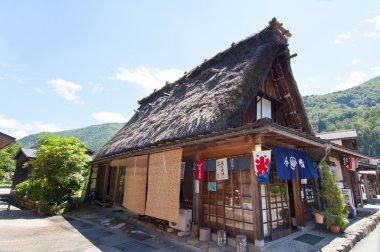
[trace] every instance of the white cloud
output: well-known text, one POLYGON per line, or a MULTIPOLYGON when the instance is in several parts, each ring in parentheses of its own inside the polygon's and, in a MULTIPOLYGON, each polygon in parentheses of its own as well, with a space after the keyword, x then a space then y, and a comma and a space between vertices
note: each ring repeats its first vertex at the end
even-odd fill
POLYGON ((22 138, 28 135, 28 133, 24 130, 17 130, 15 131, 8 131, 5 133, 17 139, 18 139, 22 138))
POLYGON ((371 73, 372 77, 375 77, 380 76, 380 66, 375 66, 371 68, 371 73))
POLYGON ((92 91, 94 93, 99 93, 103 91, 104 89, 104 87, 102 85, 96 84, 94 86, 93 84, 92 91))
POLYGON ((366 75, 365 73, 360 71, 356 71, 356 72, 351 73, 345 82, 340 83, 336 86, 336 90, 339 90, 337 91, 348 89, 358 85, 364 82, 366 75))
POLYGON ((333 43, 336 45, 341 44, 342 44, 343 41, 346 40, 350 39, 352 35, 351 32, 346 32, 344 33, 338 34, 336 38, 333 43))
POLYGON ((44 131, 45 132, 50 132, 61 131, 60 127, 52 123, 44 123, 40 121, 34 121, 26 123, 23 123, 13 118, 7 118, 3 115, 0 114, 0 131, 10 135, 17 138, 21 138, 27 135, 44 131))
POLYGON ((38 93, 41 94, 45 94, 45 92, 38 87, 34 87, 36 88, 32 88, 38 93))
POLYGON ((82 90, 82 86, 73 82, 67 81, 60 78, 56 78, 58 79, 53 79, 48 82, 48 83, 53 85, 55 87, 54 90, 57 93, 64 97, 66 100, 71 101, 78 101, 78 97, 76 96, 76 92, 82 90))
POLYGON ((379 33, 375 32, 364 32, 364 36, 369 38, 373 38, 376 39, 380 37, 379 33))
POLYGON ((118 68, 118 72, 116 76, 117 79, 123 81, 138 84, 144 88, 146 92, 152 92, 154 89, 158 89, 165 85, 166 81, 172 82, 176 80, 183 75, 184 72, 182 70, 174 69, 175 68, 161 70, 158 68, 152 68, 140 67, 134 70, 122 68, 118 68))
POLYGON ((98 121, 103 123, 120 122, 118 123, 126 122, 127 120, 127 118, 122 115, 118 113, 114 113, 102 111, 103 112, 93 113, 91 114, 93 118, 94 118, 98 121))
POLYGON ((375 28, 376 29, 380 31, 380 15, 376 16, 374 18, 368 19, 363 20, 362 22, 366 23, 373 24, 375 28))
POLYGON ((32 124, 34 129, 35 129, 39 132, 54 132, 62 130, 57 125, 50 123, 45 123, 38 121, 33 121, 32 124))
POLYGON ((360 59, 355 58, 352 60, 352 64, 355 65, 359 64, 361 61, 360 59))

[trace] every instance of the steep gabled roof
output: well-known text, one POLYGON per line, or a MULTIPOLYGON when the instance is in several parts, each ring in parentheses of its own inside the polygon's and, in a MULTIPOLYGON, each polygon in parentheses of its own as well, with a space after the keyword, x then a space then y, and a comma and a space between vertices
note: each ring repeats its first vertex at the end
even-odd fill
POLYGON ((14 156, 14 159, 17 159, 20 154, 22 153, 24 154, 26 158, 32 159, 36 158, 36 151, 35 149, 25 148, 20 148, 16 153, 14 156))
POLYGON ((4 148, 15 141, 15 138, 12 137, 1 132, 0 133, 0 150, 4 148))
POLYGON ((281 54, 285 59, 289 60, 289 53, 287 47, 287 38, 274 26, 270 25, 259 33, 232 46, 194 69, 175 82, 167 85, 143 99, 139 101, 140 106, 136 113, 124 127, 102 148, 94 161, 110 156, 121 154, 136 149, 147 147, 155 144, 207 134, 241 126, 243 114, 265 80, 275 60, 277 55, 281 54))

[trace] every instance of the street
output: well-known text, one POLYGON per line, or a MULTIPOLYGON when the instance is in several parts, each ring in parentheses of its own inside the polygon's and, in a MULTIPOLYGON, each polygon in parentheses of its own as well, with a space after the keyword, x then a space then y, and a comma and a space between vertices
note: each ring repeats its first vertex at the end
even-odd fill
POLYGON ((366 237, 354 246, 354 248, 350 251, 355 252, 365 252, 363 251, 369 252, 376 251, 380 251, 380 225, 378 225, 374 231, 373 231, 366 237))

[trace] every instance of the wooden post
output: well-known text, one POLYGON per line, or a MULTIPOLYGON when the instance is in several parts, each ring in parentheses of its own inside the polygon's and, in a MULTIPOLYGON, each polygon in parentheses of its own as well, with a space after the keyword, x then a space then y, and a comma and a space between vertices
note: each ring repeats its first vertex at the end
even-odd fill
POLYGON ((109 178, 109 164, 106 164, 105 167, 105 180, 103 186, 102 202, 103 201, 105 201, 107 194, 108 176, 109 178))
MULTIPOLYGON (((257 180, 254 168, 254 160, 252 157, 252 151, 256 149, 254 145, 249 153, 250 155, 250 169, 251 183, 252 201, 252 205, 258 210, 252 211, 253 215, 254 231, 254 235, 255 245, 259 247, 265 246, 264 245, 263 226, 262 215, 261 194, 261 189, 259 184, 257 180)), ((258 143, 261 143, 261 135, 258 140, 258 143)), ((259 148, 255 150, 259 151, 259 148)))
POLYGON ((299 172, 297 168, 296 173, 296 179, 294 180, 292 180, 292 184, 293 190, 294 200, 296 219, 297 227, 301 230, 304 225, 304 216, 303 205, 301 197, 300 187, 299 184, 300 181, 299 172))
MULTIPOLYGON (((195 205, 195 223, 199 225, 201 222, 201 208, 203 208, 200 196, 201 192, 201 181, 199 181, 199 192, 197 193, 195 193, 195 175, 194 177, 194 192, 193 190, 194 196, 194 200, 193 204, 195 205)), ((199 152, 196 152, 195 156, 194 157, 194 161, 199 160, 200 157, 199 152)))

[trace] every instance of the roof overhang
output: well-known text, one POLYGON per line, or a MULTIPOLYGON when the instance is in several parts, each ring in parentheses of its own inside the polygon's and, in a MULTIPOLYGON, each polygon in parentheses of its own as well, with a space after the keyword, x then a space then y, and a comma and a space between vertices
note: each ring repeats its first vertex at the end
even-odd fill
POLYGON ((101 158, 96 158, 90 163, 100 163, 107 162, 113 159, 147 154, 171 149, 188 147, 201 144, 242 136, 253 135, 260 135, 264 137, 277 137, 281 139, 281 141, 304 147, 314 147, 326 149, 329 145, 328 141, 306 134, 300 131, 275 124, 269 119, 260 119, 262 120, 243 126, 209 134, 190 137, 184 139, 168 141, 164 143, 159 143, 139 149, 135 149, 101 158))
POLYGON ((364 159, 368 160, 371 158, 367 156, 359 153, 356 151, 336 144, 333 144, 332 142, 331 147, 332 145, 331 150, 334 151, 350 155, 354 156, 356 158, 360 159, 364 159))
POLYGON ((14 138, 10 136, 0 132, 0 150, 4 148, 15 141, 15 138, 14 138))

